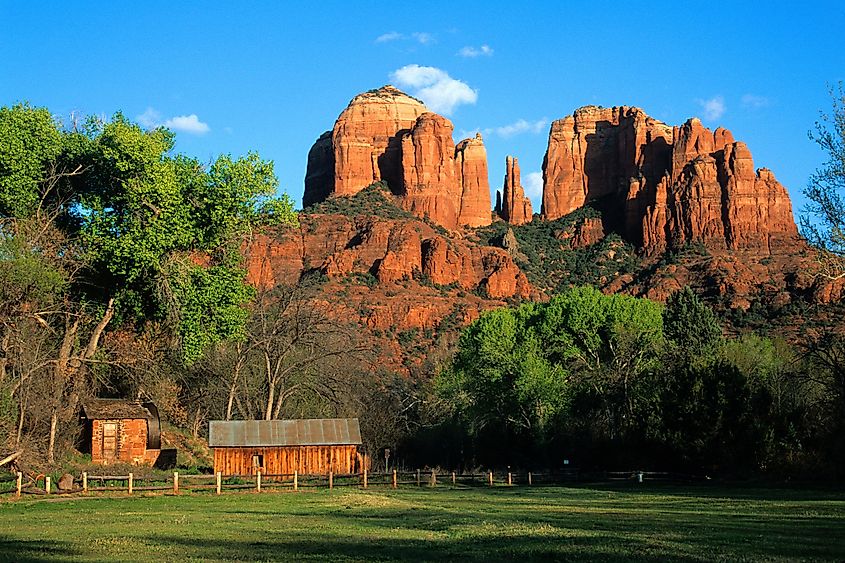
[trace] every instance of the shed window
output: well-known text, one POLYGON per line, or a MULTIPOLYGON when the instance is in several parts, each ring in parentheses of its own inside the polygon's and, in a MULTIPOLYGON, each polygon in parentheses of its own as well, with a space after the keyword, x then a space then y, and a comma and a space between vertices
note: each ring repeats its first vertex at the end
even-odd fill
POLYGON ((253 455, 253 467, 259 468, 263 467, 264 463, 264 456, 261 454, 257 454, 253 455))

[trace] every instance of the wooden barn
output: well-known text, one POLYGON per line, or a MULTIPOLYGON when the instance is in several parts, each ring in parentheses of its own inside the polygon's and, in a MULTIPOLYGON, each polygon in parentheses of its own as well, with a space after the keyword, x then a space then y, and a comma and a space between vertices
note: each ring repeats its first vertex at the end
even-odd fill
POLYGON ((82 417, 84 426, 83 443, 83 451, 91 454, 93 463, 107 465, 115 462, 155 465, 161 452, 160 421, 157 408, 153 403, 144 403, 115 399, 90 399, 82 405, 82 417))
POLYGON ((343 419, 256 420, 244 421, 211 421, 209 427, 209 445, 214 451, 214 471, 229 475, 250 475, 260 471, 266 475, 291 475, 295 471, 303 475, 349 474, 358 472, 367 467, 367 458, 361 451, 361 438, 358 418, 343 419))

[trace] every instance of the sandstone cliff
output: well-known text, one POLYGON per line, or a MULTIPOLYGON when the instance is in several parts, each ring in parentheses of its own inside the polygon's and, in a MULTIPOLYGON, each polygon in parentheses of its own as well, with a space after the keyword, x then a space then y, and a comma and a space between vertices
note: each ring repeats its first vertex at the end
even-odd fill
POLYGON ((735 142, 730 132, 721 128, 712 133, 695 118, 674 129, 651 118, 638 108, 623 107, 603 108, 588 106, 575 111, 573 115, 553 122, 543 166, 544 184, 542 214, 545 219, 557 219, 590 202, 602 209, 608 229, 619 233, 628 241, 650 253, 699 241, 712 249, 757 250, 768 254, 800 247, 787 192, 767 169, 754 170, 751 154, 743 143, 735 142))
POLYGON ((489 225, 491 218, 491 207, 485 148, 481 137, 464 140, 456 146, 452 138, 453 124, 445 117, 429 112, 422 103, 391 86, 385 87, 356 96, 338 118, 332 131, 321 136, 309 152, 303 204, 309 206, 333 196, 352 195, 376 181, 384 180, 395 194, 401 196, 401 206, 420 217, 426 217, 448 229, 489 225))
POLYGON ((506 170, 500 204, 498 205, 500 214, 503 220, 514 225, 520 225, 531 221, 533 216, 532 206, 530 200, 525 196, 520 177, 520 172, 518 161, 515 157, 508 156, 506 159, 506 170))

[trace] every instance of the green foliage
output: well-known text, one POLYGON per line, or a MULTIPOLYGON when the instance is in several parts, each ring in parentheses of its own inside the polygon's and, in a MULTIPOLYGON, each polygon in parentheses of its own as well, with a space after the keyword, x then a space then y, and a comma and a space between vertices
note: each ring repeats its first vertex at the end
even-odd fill
POLYGON ((33 108, 27 104, 20 104, 12 107, 0 107, 0 216, 24 218, 34 213, 43 195, 43 185, 48 174, 48 168, 62 152, 62 136, 55 122, 46 108, 33 108))
POLYGON ((170 273, 170 283, 175 299, 176 312, 183 356, 186 362, 190 363, 200 358, 205 350, 215 343, 225 339, 237 340, 242 338, 248 315, 245 305, 253 299, 255 292, 253 288, 245 283, 246 271, 239 268, 223 265, 205 267, 194 265, 183 266, 170 273))
POLYGON ((712 310, 700 300, 687 285, 681 290, 671 295, 667 300, 664 312, 664 331, 668 339, 676 345, 679 349, 692 356, 700 356, 713 353, 722 339, 722 333, 721 328, 712 310))
POLYGON ((594 207, 586 206, 554 221, 533 221, 522 225, 512 226, 500 221, 476 231, 482 243, 498 246, 508 228, 512 229, 517 240, 522 257, 516 257, 516 261, 534 286, 551 293, 560 293, 571 287, 582 285, 602 285, 602 280, 635 271, 638 262, 633 247, 613 232, 596 243, 585 248, 571 248, 569 240, 563 240, 558 236, 564 232, 574 232, 576 225, 587 219, 601 218, 601 212, 594 207))
POLYGON ((0 240, 0 297, 4 303, 20 305, 26 303, 46 304, 52 302, 65 292, 67 285, 66 275, 49 262, 48 258, 30 248, 22 238, 17 236, 2 236, 0 240))
POLYGON ((451 403, 476 432, 491 424, 504 427, 504 432, 514 434, 527 433, 542 441, 552 429, 549 425, 565 414, 582 385, 597 391, 602 401, 607 389, 615 389, 623 378, 633 377, 655 362, 662 337, 661 306, 650 301, 619 295, 606 296, 591 287, 572 288, 544 304, 528 303, 513 309, 501 309, 487 312, 463 331, 456 356, 450 368, 441 375, 438 383, 441 396, 451 403))

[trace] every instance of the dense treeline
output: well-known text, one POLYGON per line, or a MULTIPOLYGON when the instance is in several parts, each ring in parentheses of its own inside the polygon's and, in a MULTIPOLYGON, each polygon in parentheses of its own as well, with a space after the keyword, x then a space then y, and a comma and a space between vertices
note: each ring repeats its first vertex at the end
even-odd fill
MULTIPOLYGON (((583 468, 645 468, 727 476, 769 475, 813 477, 842 475, 845 447, 845 341, 829 333, 811 335, 800 348, 751 334, 726 340, 715 317, 689 288, 672 296, 665 305, 621 295, 607 296, 591 288, 574 288, 544 302, 487 312, 463 331, 455 358, 438 380, 437 396, 448 415, 438 430, 418 440, 421 448, 430 440, 444 440, 439 449, 443 463, 545 468, 562 466, 566 459, 583 468)), ((438 448, 426 448, 426 455, 437 455, 438 448)))

